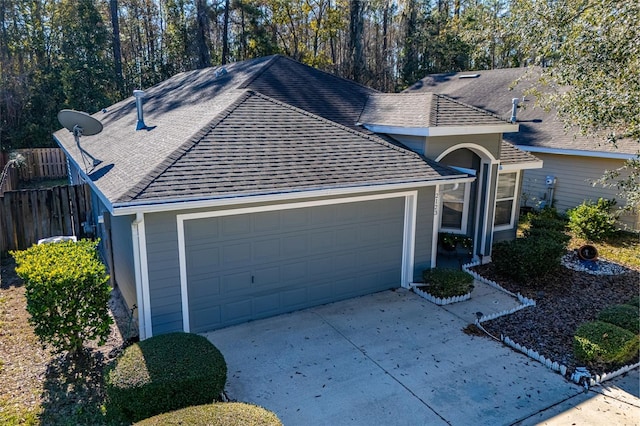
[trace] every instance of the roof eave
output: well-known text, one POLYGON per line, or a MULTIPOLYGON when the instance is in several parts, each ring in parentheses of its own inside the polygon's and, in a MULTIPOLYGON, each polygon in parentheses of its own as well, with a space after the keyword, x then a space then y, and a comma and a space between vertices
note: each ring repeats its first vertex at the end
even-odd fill
POLYGON ((252 203, 259 203, 296 200, 306 198, 341 196, 371 192, 398 191, 410 188, 434 186, 438 184, 456 182, 461 183, 474 181, 476 177, 465 175, 455 175, 424 181, 416 181, 392 184, 372 185, 365 185, 353 187, 326 188, 283 193, 237 196, 221 198, 170 199, 114 203, 112 214, 116 216, 127 215, 139 213, 151 213, 204 208, 215 208, 219 207, 252 203))
POLYGON ((83 169, 80 165, 73 157, 63 144, 54 133, 53 135, 53 139, 63 151, 66 157, 67 161, 72 162, 84 182, 90 186, 92 190, 97 196, 111 214, 113 214, 114 210, 112 204, 104 194, 100 191, 92 180, 83 170, 83 169))
POLYGON ((541 147, 525 145, 513 145, 516 147, 524 151, 538 153, 542 153, 588 157, 614 159, 627 160, 635 158, 639 155, 637 154, 601 151, 592 151, 572 149, 557 148, 541 147))
POLYGON ((486 134, 511 133, 519 131, 519 125, 506 123, 502 124, 488 125, 443 126, 429 127, 407 127, 383 125, 364 123, 356 123, 375 133, 392 134, 410 136, 421 136, 425 137, 442 136, 456 136, 463 135, 486 134))

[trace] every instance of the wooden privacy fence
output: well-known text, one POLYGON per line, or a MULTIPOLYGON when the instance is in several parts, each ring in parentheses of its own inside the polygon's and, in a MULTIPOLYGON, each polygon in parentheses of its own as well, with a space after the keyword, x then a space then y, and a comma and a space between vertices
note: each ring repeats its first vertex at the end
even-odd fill
POLYGON ((61 235, 74 235, 80 238, 84 236, 82 222, 87 221, 91 210, 91 193, 88 185, 76 185, 74 186, 61 186, 45 189, 14 191, 5 192, 0 198, 0 254, 4 255, 9 250, 19 250, 27 248, 42 238, 61 235))
POLYGON ((26 161, 24 165, 18 169, 19 173, 19 179, 23 181, 29 181, 34 179, 53 178, 63 178, 67 177, 67 169, 66 158, 63 151, 58 148, 37 148, 33 149, 20 149, 15 151, 24 156, 26 161))

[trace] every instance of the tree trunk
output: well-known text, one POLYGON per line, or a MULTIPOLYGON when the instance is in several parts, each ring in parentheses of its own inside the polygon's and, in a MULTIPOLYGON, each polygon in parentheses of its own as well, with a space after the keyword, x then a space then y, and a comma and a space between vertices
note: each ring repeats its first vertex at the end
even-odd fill
POLYGON ((228 30, 229 32, 229 18, 230 0, 225 0, 224 12, 223 19, 223 23, 222 46, 222 53, 221 64, 223 65, 227 63, 229 55, 228 30))
POLYGON ((211 66, 211 56, 207 40, 209 33, 209 20, 207 10, 206 0, 197 0, 196 4, 197 12, 197 32, 196 36, 198 51, 198 68, 205 68, 211 66))
POLYGON ((118 0, 109 0, 112 29, 112 48, 113 52, 114 68, 117 90, 122 94, 124 88, 123 85, 122 59, 121 50, 121 45, 119 23, 118 0))
POLYGON ((351 65, 351 78, 357 82, 362 82, 364 78, 364 61, 363 38, 363 11, 364 7, 363 0, 350 0, 350 19, 349 42, 349 49, 351 65))

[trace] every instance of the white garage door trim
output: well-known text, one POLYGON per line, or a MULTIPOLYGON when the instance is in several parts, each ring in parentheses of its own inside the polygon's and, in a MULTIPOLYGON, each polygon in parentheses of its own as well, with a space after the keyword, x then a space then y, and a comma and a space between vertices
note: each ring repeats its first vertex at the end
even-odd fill
POLYGON ((184 222, 189 220, 218 217, 301 208, 377 200, 392 198, 405 198, 405 204, 401 281, 402 287, 408 288, 413 277, 415 234, 417 207, 417 191, 401 192, 322 200, 272 205, 195 213, 182 214, 176 215, 180 274, 181 299, 182 305, 183 329, 186 333, 190 331, 190 322, 188 296, 187 277, 186 246, 184 222))

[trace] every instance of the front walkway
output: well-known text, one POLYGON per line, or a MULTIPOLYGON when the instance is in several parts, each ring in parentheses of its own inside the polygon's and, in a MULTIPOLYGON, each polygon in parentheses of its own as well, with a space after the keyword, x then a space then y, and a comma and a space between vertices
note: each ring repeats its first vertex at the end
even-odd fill
MULTIPOLYGON (((543 421, 551 416, 543 414, 548 407, 577 398, 590 399, 597 394, 584 394, 582 388, 570 383, 538 363, 490 339, 464 334, 462 329, 475 320, 475 313, 492 314, 518 305, 517 301, 479 282, 470 301, 439 307, 406 290, 388 291, 211 332, 206 335, 225 355, 229 369, 226 391, 230 398, 260 405, 275 412, 286 425, 423 425, 451 424, 456 425, 505 425, 528 421, 538 414, 543 421)), ((634 424, 640 408, 623 403, 624 411, 616 417, 617 424, 634 424)), ((598 417, 593 424, 610 423, 607 417, 598 417)))

